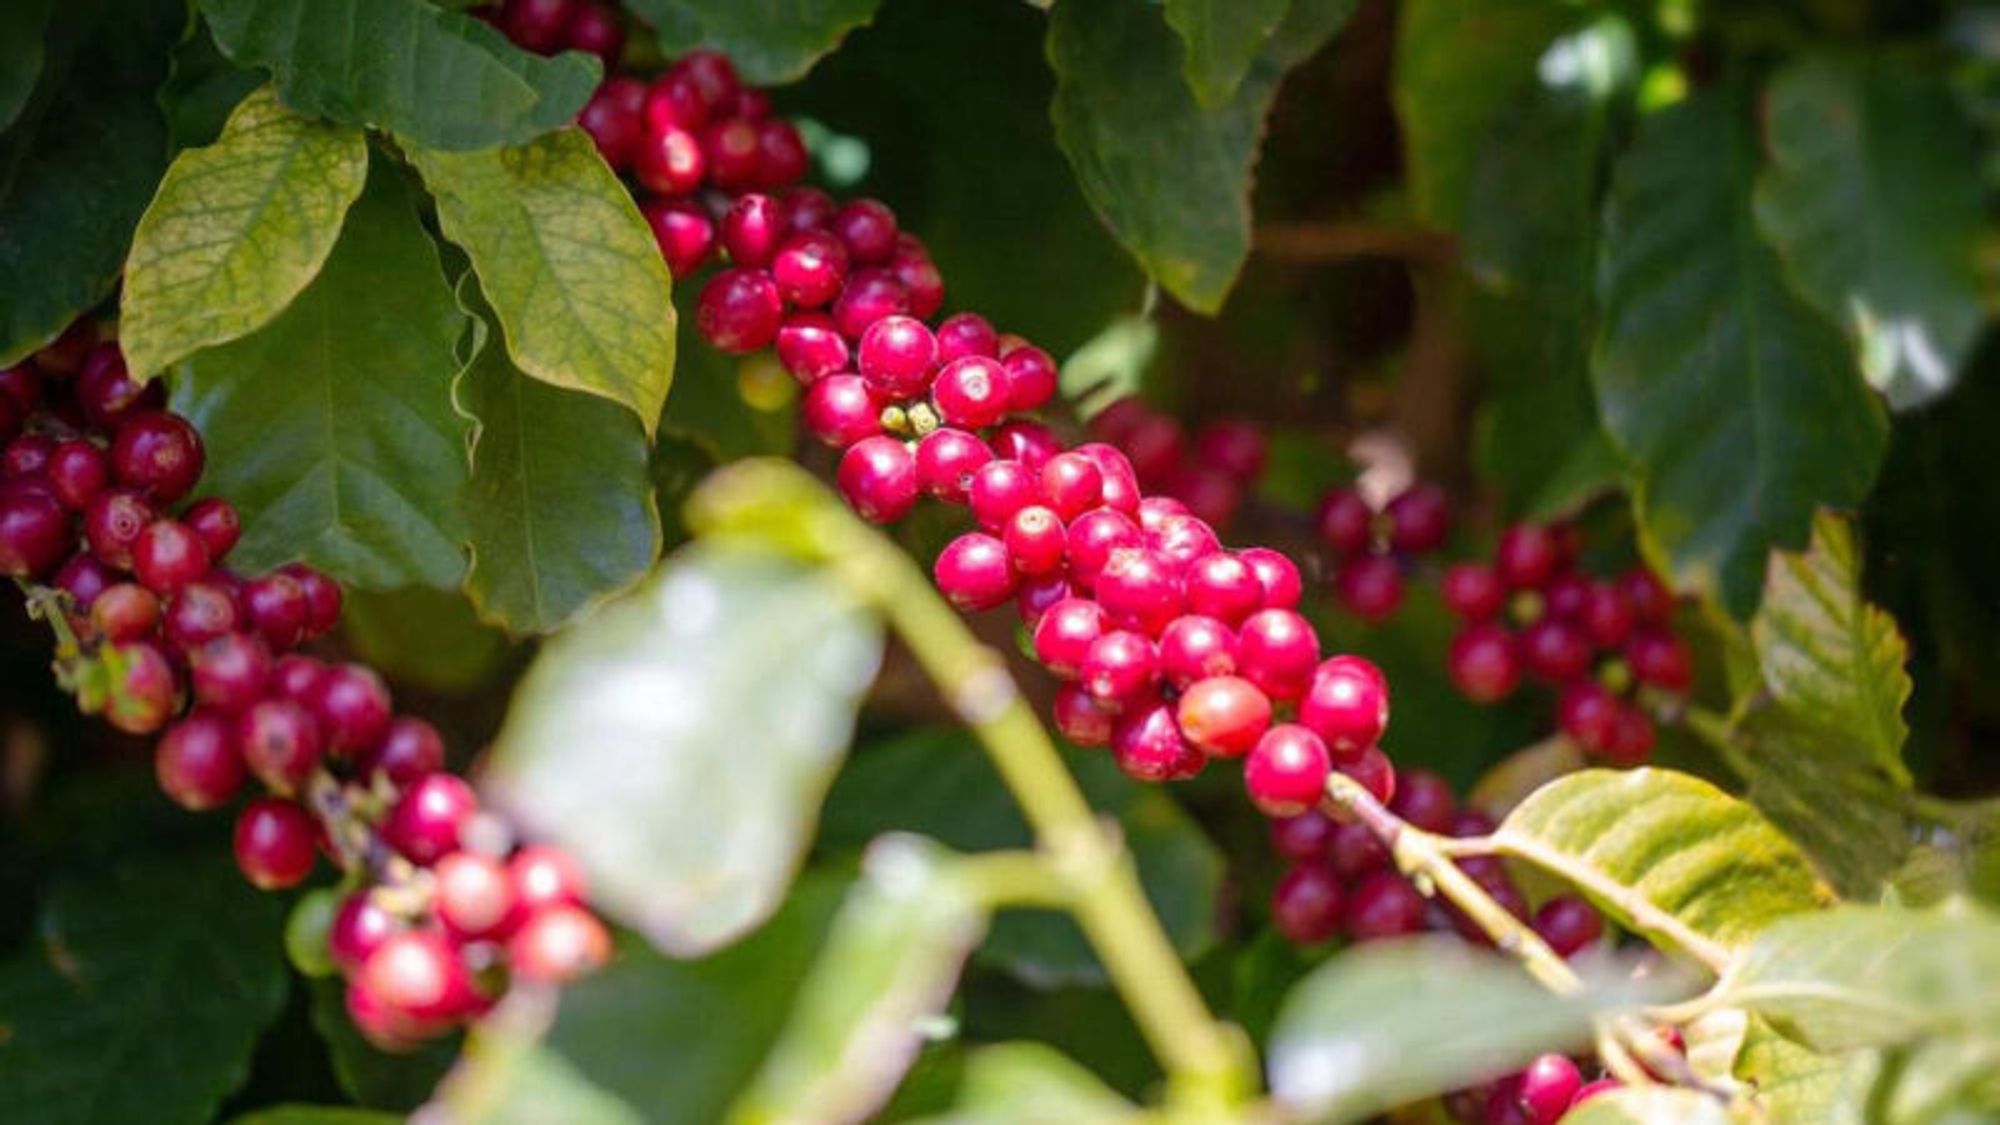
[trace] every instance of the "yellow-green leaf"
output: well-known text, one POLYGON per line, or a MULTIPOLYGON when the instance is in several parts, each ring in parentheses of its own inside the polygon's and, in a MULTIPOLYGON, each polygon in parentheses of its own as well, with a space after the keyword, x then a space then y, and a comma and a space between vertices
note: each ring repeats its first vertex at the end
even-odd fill
POLYGON ((655 242, 631 198, 582 132, 572 127, 522 145, 469 152, 445 152, 405 145, 436 199, 442 232, 468 252, 485 294, 499 318, 509 353, 522 372, 545 382, 606 397, 634 410, 649 436, 657 424, 673 376, 675 325, 668 274, 655 242))
POLYGON ((1908 652, 1893 617, 1867 602, 1860 589, 1861 562, 1851 529, 1843 518, 1822 510, 1815 518, 1810 549, 1801 553, 1774 552, 1769 563, 1763 601, 1750 629, 1766 685, 1773 698, 1798 721, 1832 738, 1856 744, 1865 761, 1905 788, 1912 782, 1900 753, 1908 732, 1901 711, 1911 692, 1911 681, 1904 667, 1908 652))
POLYGON ((365 136, 359 128, 314 122, 282 106, 269 86, 254 91, 235 109, 217 142, 177 156, 139 223, 126 266, 120 341, 132 372, 145 379, 198 349, 244 336, 278 316, 318 273, 336 243, 345 215, 365 184, 368 158, 365 136))
POLYGON ((1733 1120, 1724 1103, 1712 1095, 1691 1090, 1666 1087, 1625 1087, 1598 1094, 1562 1118, 1564 1125, 1667 1125, 1730 1125, 1733 1120))
POLYGON ((1780 917, 1826 907, 1835 900, 1800 849, 1747 804, 1698 778, 1657 768, 1630 771, 1586 770, 1541 787, 1508 816, 1494 837, 1501 851, 1560 874, 1623 924, 1664 947, 1679 950, 1718 970, 1730 954, 1780 917))

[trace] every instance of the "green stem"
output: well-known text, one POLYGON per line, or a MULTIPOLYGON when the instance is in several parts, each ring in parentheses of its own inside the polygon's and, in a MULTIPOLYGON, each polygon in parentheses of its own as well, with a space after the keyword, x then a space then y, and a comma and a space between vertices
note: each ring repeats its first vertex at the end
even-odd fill
POLYGON ((1213 1018, 1144 894, 1134 862, 1117 835, 1091 809, 1028 701, 1019 693, 1001 658, 978 640, 903 553, 882 537, 869 533, 844 536, 843 549, 827 552, 826 562, 878 606, 953 709, 981 741, 1033 829, 1043 861, 1070 887, 1071 909, 1168 1076, 1170 1097, 1220 1116, 1254 1088, 1252 1058, 1241 1033, 1213 1018))

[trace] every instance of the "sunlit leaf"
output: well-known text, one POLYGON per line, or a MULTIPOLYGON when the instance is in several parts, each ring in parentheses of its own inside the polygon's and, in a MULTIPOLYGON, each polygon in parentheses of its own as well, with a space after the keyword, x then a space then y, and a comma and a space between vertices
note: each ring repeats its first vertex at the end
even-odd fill
POLYGON ((1781 917, 1830 906, 1833 897, 1800 850, 1749 805, 1690 775, 1649 768, 1623 772, 1598 769, 1581 771, 1541 787, 1507 816, 1494 837, 1502 852, 1531 862, 1568 880, 1623 925, 1663 947, 1682 950, 1711 965, 1781 917))
POLYGON ((407 147, 437 202, 439 223, 446 236, 467 252, 503 331, 508 355, 523 373, 548 383, 604 397, 629 407, 649 435, 657 423, 674 374, 675 318, 665 263, 633 200, 579 129, 566 129, 523 145, 460 154, 407 147))
POLYGON ((182 153, 171 166, 137 228, 127 262, 119 340, 132 373, 145 379, 195 350, 245 336, 275 318, 314 278, 332 251, 349 207, 363 190, 369 153, 361 130, 312 122, 281 106, 268 87, 249 96, 232 115, 215 144, 182 153))
POLYGON ((630 7, 656 29, 662 48, 674 55, 699 46, 725 52, 752 84, 784 83, 800 79, 819 58, 834 50, 849 31, 869 23, 881 0, 632 0, 630 7))

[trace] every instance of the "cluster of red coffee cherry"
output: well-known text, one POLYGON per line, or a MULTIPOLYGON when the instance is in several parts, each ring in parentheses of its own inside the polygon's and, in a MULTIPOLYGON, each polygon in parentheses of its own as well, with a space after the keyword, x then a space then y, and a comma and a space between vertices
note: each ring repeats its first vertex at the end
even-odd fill
MULTIPOLYGON (((926 250, 881 202, 865 199, 839 205, 817 189, 792 187, 808 164, 796 135, 717 53, 693 51, 648 84, 613 76, 584 111, 583 122, 610 163, 635 180, 671 271, 685 278, 719 252, 723 262, 697 297, 696 326, 706 342, 731 355, 771 348, 804 389, 802 416, 811 433, 841 453, 835 480, 852 509, 875 523, 900 521, 925 497, 967 508, 979 527, 948 544, 934 564, 939 587, 956 606, 973 613, 1015 602, 1044 663, 1067 682, 1056 703, 1056 722, 1079 745, 1108 746, 1128 774, 1156 781, 1190 777, 1212 757, 1244 758, 1252 800, 1275 815, 1315 805, 1331 770, 1339 767, 1386 791, 1391 768, 1376 745, 1388 716, 1386 684, 1371 664, 1349 656, 1322 661, 1313 627, 1294 609, 1303 590, 1297 569, 1276 550, 1225 551, 1210 524, 1169 496, 1146 496, 1131 460, 1106 442, 1067 449, 1051 428, 1023 416, 1045 405, 1057 391, 1057 367, 1048 353, 968 312, 930 323, 944 304, 943 283, 926 250)), ((1213 443, 1241 468, 1261 459, 1262 438, 1247 428, 1213 443), (1236 445, 1246 433, 1255 445, 1251 459, 1236 445)), ((496 20, 513 27, 511 3, 496 20)))
POLYGON ((77 645, 69 670, 84 703, 125 733, 158 734, 155 776, 168 798, 193 811, 230 805, 253 776, 267 792, 241 805, 233 838, 236 861, 250 883, 272 890, 295 886, 311 875, 320 852, 369 878, 340 905, 327 936, 329 954, 348 977, 347 1005, 359 1029, 382 1046, 407 1046, 478 1014, 506 979, 567 980, 601 963, 609 953, 608 933, 582 906, 583 882, 568 859, 547 847, 506 848, 499 825, 481 831, 479 801, 466 782, 444 771, 443 739, 424 719, 394 714, 387 686, 359 663, 330 664, 298 650, 334 627, 343 606, 339 584, 302 564, 244 577, 225 564, 241 533, 236 511, 222 498, 186 502, 204 469, 202 440, 186 420, 164 409, 160 384, 133 381, 115 344, 85 320, 28 361, 0 373, 0 574, 40 587, 77 645))
POLYGON ((1492 562, 1454 564, 1441 579, 1444 601, 1464 623, 1450 644, 1447 672, 1459 691, 1477 702, 1496 702, 1512 694, 1526 676, 1558 692, 1557 713, 1560 729, 1587 753, 1618 765, 1638 765, 1650 757, 1656 737, 1652 721, 1635 696, 1641 686, 1683 696, 1693 685, 1693 660, 1690 646, 1673 630, 1673 594, 1648 570, 1638 565, 1610 578, 1594 578, 1578 567, 1579 538, 1573 526, 1523 523, 1508 528, 1498 542, 1492 562))
POLYGON ((1406 572, 1420 556, 1442 549, 1451 531, 1451 509, 1444 491, 1435 484, 1418 481, 1377 509, 1354 487, 1340 487, 1327 492, 1315 514, 1315 532, 1333 560, 1332 592, 1341 605, 1367 623, 1378 623, 1392 616, 1402 603, 1406 572))
POLYGON ((1239 419, 1217 419, 1201 425, 1189 438, 1176 418, 1155 409, 1134 395, 1113 401, 1089 419, 1090 435, 1121 450, 1128 458, 1142 488, 1181 501, 1191 513, 1220 529, 1231 524, 1247 492, 1254 488, 1266 465, 1269 452, 1264 434, 1255 424, 1239 419))

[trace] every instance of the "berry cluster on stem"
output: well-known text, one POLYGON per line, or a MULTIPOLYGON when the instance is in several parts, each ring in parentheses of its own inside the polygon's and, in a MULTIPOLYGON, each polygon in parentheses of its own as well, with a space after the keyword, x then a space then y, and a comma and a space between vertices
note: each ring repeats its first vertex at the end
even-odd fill
POLYGON ((1558 726, 1586 753, 1616 765, 1638 765, 1649 759, 1657 736, 1651 720, 1634 697, 1641 685, 1682 696, 1693 686, 1692 650, 1673 628, 1674 598, 1665 585, 1641 565, 1609 577, 1593 577, 1580 566, 1578 535, 1572 526, 1523 523, 1508 528, 1499 539, 1491 563, 1460 563, 1448 568, 1441 581, 1447 607, 1464 622, 1449 647, 1447 670, 1458 691, 1477 702, 1497 702, 1513 694, 1526 678, 1556 691, 1558 726))
POLYGON ((360 1031, 385 1048, 410 1046, 485 1011, 508 980, 565 981, 598 965, 609 953, 609 934, 583 906, 584 881, 564 854, 545 847, 513 848, 464 780, 445 772, 445 743, 431 723, 394 712, 390 691, 377 673, 358 663, 328 663, 305 650, 338 623, 344 595, 334 579, 299 563, 248 576, 227 565, 242 531, 235 508, 219 497, 192 499, 205 464, 203 442, 189 421, 165 409, 160 384, 134 381, 115 342, 85 319, 29 360, 0 372, 0 573, 21 582, 58 627, 61 672, 85 706, 125 733, 159 736, 153 758, 159 787, 189 811, 238 806, 233 851, 245 879, 265 890, 289 889, 311 877, 322 852, 348 874, 350 888, 325 935, 330 958, 348 977, 347 1007, 360 1031), (252 780, 263 792, 237 803, 252 780))

